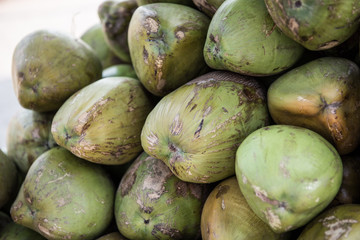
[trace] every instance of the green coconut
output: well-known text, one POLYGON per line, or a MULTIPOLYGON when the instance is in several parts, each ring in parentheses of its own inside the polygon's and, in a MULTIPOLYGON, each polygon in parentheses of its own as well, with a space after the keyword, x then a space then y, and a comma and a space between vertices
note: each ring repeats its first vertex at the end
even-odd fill
POLYGON ((92 162, 111 165, 122 164, 134 159, 143 151, 141 146, 140 137, 141 131, 146 118, 153 106, 140 82, 136 79, 125 77, 109 77, 97 81, 85 87, 69 98, 56 113, 53 119, 51 130, 55 141, 61 146, 66 148, 77 156, 92 162))
POLYGON ((338 45, 346 40, 358 29, 360 21, 360 0, 341 0, 337 1, 325 0, 265 0, 268 11, 273 20, 283 33, 310 50, 322 50, 331 48, 338 45))
POLYGON ((268 13, 263 0, 256 0, 252 1, 244 0, 226 0, 217 10, 210 23, 203 52, 206 62, 211 68, 219 70, 227 70, 247 75, 260 76, 272 75, 283 71, 293 66, 302 55, 303 51, 303 47, 299 44, 285 35, 278 29, 268 13))
POLYGON ((358 108, 360 101, 360 68, 353 62, 344 58, 330 57, 325 57, 316 59, 291 70, 274 81, 268 89, 268 107, 273 120, 278 124, 286 124, 304 127, 312 130, 320 134, 335 146, 340 155, 351 153, 358 145, 360 141, 360 112, 358 108))
POLYGON ((328 206, 338 192, 342 181, 343 170, 341 158, 334 147, 320 135, 308 129, 289 125, 273 125, 256 130, 245 139, 238 148, 236 155, 236 175, 241 191, 252 210, 277 233, 286 232, 303 226, 328 206))
POLYGON ((242 240, 278 240, 289 239, 289 234, 278 234, 272 231, 272 229, 255 214, 249 206, 240 190, 236 177, 234 176, 220 182, 212 191, 205 202, 202 212, 201 219, 201 231, 203 240, 227 240, 231 239, 242 240))
POLYGON ((107 68, 113 65, 119 64, 123 63, 122 62, 114 53, 109 47, 107 42, 106 42, 101 23, 97 23, 88 28, 81 36, 80 38, 90 46, 95 52, 95 53, 101 62, 102 64, 103 69, 107 68))
POLYGON ((175 175, 184 181, 203 183, 215 182, 235 174, 235 154, 239 145, 251 132, 268 124, 269 120, 265 97, 265 91, 255 79, 234 73, 217 71, 209 73, 201 76, 184 85, 162 98, 148 116, 141 133, 141 143, 145 152, 154 157, 163 160, 175 175))
POLYGON ((108 226, 113 217, 113 210, 115 187, 107 174, 100 166, 76 157, 63 147, 55 147, 40 155, 31 166, 22 185, 17 197, 12 206, 10 211, 12 219, 17 223, 31 229, 52 240, 59 239, 93 239, 101 234, 108 226))
POLYGON ((207 16, 199 11, 187 6, 171 3, 155 3, 138 7, 134 13, 129 26, 129 34, 128 39, 131 59, 135 71, 139 79, 148 91, 157 96, 163 96, 169 93, 185 83, 200 75, 207 67, 202 54, 202 50, 205 42, 206 34, 210 20, 207 16))
POLYGON ((46 30, 39 30, 30 33, 21 39, 21 41, 17 44, 13 53, 12 66, 12 80, 15 93, 20 104, 25 108, 40 112, 56 111, 65 101, 69 97, 75 92, 85 86, 101 78, 102 68, 100 60, 89 46, 80 39, 76 39, 71 36, 61 32, 46 30))
POLYGON ((6 140, 7 152, 8 157, 14 161, 22 173, 26 173, 31 165, 35 160, 39 156, 44 152, 57 145, 54 140, 51 133, 51 126, 54 113, 40 113, 32 110, 22 109, 15 114, 11 119, 7 127, 7 136, 6 140))
POLYGON ((10 222, 1 230, 0 231, 0 240, 45 240, 47 239, 35 231, 31 229, 16 223, 12 222, 10 222))
POLYGON ((200 235, 200 222, 202 206, 205 201, 209 191, 209 185, 184 182, 175 176, 165 164, 160 160, 150 156, 146 153, 142 153, 129 168, 120 183, 116 193, 115 204, 115 217, 118 228, 121 234, 130 239, 193 239, 197 239, 200 235))
POLYGON ((98 14, 101 24, 104 35, 105 41, 108 47, 112 50, 115 55, 125 63, 130 63, 131 61, 129 52, 128 39, 128 29, 130 20, 132 17, 133 13, 137 7, 137 4, 135 0, 106 0, 101 3, 98 8, 98 14))
POLYGON ((345 204, 330 209, 324 212, 311 221, 305 228, 297 240, 358 240, 360 235, 360 204, 345 204))
POLYGON ((0 208, 1 208, 10 201, 15 193, 16 189, 16 186, 18 182, 18 171, 14 162, 0 149, 0 208))

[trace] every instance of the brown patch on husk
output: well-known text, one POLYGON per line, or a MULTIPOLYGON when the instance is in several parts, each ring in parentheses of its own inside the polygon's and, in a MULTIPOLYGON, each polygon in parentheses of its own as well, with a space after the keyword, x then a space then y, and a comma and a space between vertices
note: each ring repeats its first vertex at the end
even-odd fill
POLYGON ((182 235, 180 231, 176 229, 172 228, 170 228, 167 224, 161 223, 160 224, 156 224, 153 229, 151 233, 154 237, 155 236, 157 232, 161 232, 161 233, 170 237, 172 238, 170 239, 182 239, 182 235))
POLYGON ((129 168, 128 170, 124 175, 120 183, 119 188, 121 192, 121 196, 123 197, 128 194, 132 187, 135 182, 136 178, 137 177, 136 172, 141 164, 143 162, 141 161, 140 160, 140 155, 135 161, 129 168))
POLYGON ((230 188, 230 186, 226 185, 221 185, 218 190, 217 194, 216 195, 216 199, 217 199, 222 196, 222 195, 227 193, 230 188))

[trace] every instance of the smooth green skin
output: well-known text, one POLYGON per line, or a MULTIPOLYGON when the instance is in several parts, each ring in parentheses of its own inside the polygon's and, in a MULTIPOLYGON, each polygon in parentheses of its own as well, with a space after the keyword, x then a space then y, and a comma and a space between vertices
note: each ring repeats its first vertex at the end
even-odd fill
POLYGON ((322 240, 326 239, 333 240, 358 240, 360 235, 360 204, 345 204, 329 209, 318 216, 309 223, 302 232, 297 240, 322 240))
POLYGON ((128 64, 116 64, 118 65, 113 65, 103 70, 102 74, 102 78, 111 77, 115 77, 122 76, 129 77, 137 79, 137 76, 134 69, 133 69, 132 65, 128 64))
POLYGON ((121 234, 130 239, 196 239, 200 234, 200 224, 201 210, 206 199, 209 186, 204 184, 187 183, 178 179, 162 161, 152 157, 144 152, 138 157, 130 167, 124 176, 120 184, 116 193, 115 204, 115 217, 118 228, 121 234))
POLYGON ((110 233, 105 235, 101 237, 96 239, 97 240, 126 240, 128 239, 124 237, 118 232, 112 232, 114 233, 110 233))
POLYGON ((260 76, 272 75, 283 71, 293 66, 302 55, 304 48, 299 44, 286 36, 278 29, 268 13, 263 0, 256 0, 252 1, 244 0, 227 0, 217 10, 210 23, 203 52, 206 63, 213 69, 222 70, 227 70, 247 75, 260 76))
POLYGON ((18 180, 17 176, 18 174, 15 163, 0 149, 0 208, 1 208, 11 199, 13 194, 16 189, 17 180, 18 180))
POLYGON ((95 53, 101 62, 102 64, 103 69, 110 67, 110 66, 122 63, 122 62, 113 52, 109 47, 105 39, 104 33, 102 27, 103 26, 99 23, 96 24, 90 27, 82 34, 80 38, 90 46, 95 52, 95 53))
POLYGON ((115 188, 107 174, 100 166, 76 157, 67 150, 61 147, 55 147, 40 155, 31 166, 15 201, 12 206, 10 213, 13 220, 17 223, 34 230, 49 239, 92 239, 102 233, 107 227, 112 219, 115 188))
POLYGON ((14 161, 22 173, 26 173, 31 165, 35 160, 40 155, 51 148, 57 146, 51 134, 51 126, 54 113, 41 113, 26 109, 21 109, 13 116, 8 125, 6 143, 8 157, 14 161))
POLYGON ((321 136, 310 130, 303 128, 287 125, 273 125, 256 130, 245 139, 238 148, 236 155, 236 175, 241 191, 252 210, 276 232, 280 233, 295 229, 304 225, 318 214, 333 200, 341 185, 343 169, 341 159, 335 148, 321 136))
POLYGON ((98 15, 102 26, 102 30, 108 47, 112 50, 115 55, 125 63, 130 63, 131 61, 129 52, 128 39, 128 29, 130 20, 132 17, 133 13, 138 6, 135 0, 108 0, 101 3, 98 8, 98 15))
POLYGON ((33 230, 18 224, 12 222, 8 224, 0 231, 0 240, 46 240, 46 238, 41 235, 33 230))
POLYGON ((268 124, 269 120, 264 92, 256 80, 233 73, 220 71, 206 74, 186 84, 164 97, 160 101, 150 113, 147 118, 141 133, 141 143, 146 153, 165 162, 175 175, 184 181, 199 183, 208 183, 218 181, 235 174, 235 154, 239 145, 251 132, 268 124))
POLYGON ((360 111, 357 110, 360 103, 360 68, 353 62, 344 58, 328 57, 324 57, 312 61, 293 69, 282 75, 271 84, 268 90, 268 103, 269 111, 275 123, 293 125, 304 127, 317 132, 333 144, 341 155, 351 153, 358 145, 360 141, 360 111))
POLYGON ((236 177, 234 176, 220 182, 212 191, 205 202, 202 212, 201 219, 201 224, 202 240, 227 240, 231 239, 242 240, 279 240, 288 239, 289 234, 278 234, 272 231, 270 227, 258 217, 256 215, 249 206, 240 190, 236 177))
POLYGON ((77 156, 92 162, 111 165, 122 164, 132 160, 142 152, 140 140, 140 135, 143 125, 148 114, 153 107, 145 92, 140 82, 136 79, 125 77, 112 77, 99 80, 82 89, 68 99, 56 113, 52 123, 51 131, 56 142, 61 146, 65 147, 77 156))
POLYGON ((134 13, 129 25, 129 34, 128 38, 130 53, 134 69, 139 79, 148 91, 157 96, 164 96, 189 81, 198 76, 207 67, 202 54, 202 50, 205 42, 206 34, 210 20, 206 15, 190 7, 178 4, 168 3, 155 3, 138 7, 134 13))
POLYGON ((12 73, 13 87, 19 103, 25 108, 40 112, 56 111, 65 101, 69 97, 75 92, 85 86, 101 78, 102 69, 101 62, 90 47, 80 39, 75 39, 70 36, 60 32, 45 30, 39 30, 29 34, 22 38, 15 48, 12 61, 12 73))
POLYGON ((338 1, 328 0, 273 0, 264 0, 269 13, 276 24, 280 28, 282 32, 308 49, 314 51, 328 49, 338 45, 348 39, 359 27, 360 7, 360 0, 342 0, 338 1))
POLYGON ((205 14, 211 18, 212 18, 215 13, 220 6, 225 0, 193 0, 193 1, 196 6, 200 11, 205 13, 205 14))

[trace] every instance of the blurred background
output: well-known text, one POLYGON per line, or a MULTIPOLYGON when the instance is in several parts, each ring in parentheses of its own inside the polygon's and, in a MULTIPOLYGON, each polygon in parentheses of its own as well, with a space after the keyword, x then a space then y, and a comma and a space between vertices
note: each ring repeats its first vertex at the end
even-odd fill
POLYGON ((59 1, 37 0, 0 0, 0 28, 2 32, 0 36, 0 148, 5 149, 7 125, 15 113, 21 109, 13 90, 11 75, 11 68, 12 54, 17 43, 26 35, 34 31, 41 29, 49 29, 61 31, 70 34, 75 37, 79 37, 90 27, 100 21, 97 14, 98 6, 104 1, 96 0, 63 0, 59 1))

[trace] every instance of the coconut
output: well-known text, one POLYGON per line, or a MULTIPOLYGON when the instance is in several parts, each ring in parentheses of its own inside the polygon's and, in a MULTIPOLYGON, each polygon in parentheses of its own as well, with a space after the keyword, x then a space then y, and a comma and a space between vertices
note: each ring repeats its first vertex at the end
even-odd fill
POLYGON ((252 210, 277 233, 286 232, 304 226, 329 205, 338 192, 342 181, 343 169, 341 158, 334 147, 320 135, 306 128, 287 125, 273 125, 256 130, 245 139, 238 148, 236 155, 236 175, 241 191, 252 210))
POLYGON ((202 207, 209 193, 209 185, 190 183, 185 182, 176 177, 164 163, 160 160, 150 156, 144 152, 139 156, 129 168, 120 183, 116 193, 115 204, 115 217, 118 228, 121 234, 130 239, 197 239, 200 235, 200 220, 202 207))
POLYGON ((156 3, 152 4, 144 5, 136 9, 130 22, 128 38, 130 53, 134 69, 139 79, 148 91, 157 96, 164 96, 179 87, 185 83, 202 74, 207 67, 202 54, 202 50, 205 42, 206 34, 210 20, 206 15, 190 7, 183 5, 171 3, 156 3))
POLYGON ((312 130, 320 134, 335 146, 340 155, 351 153, 358 145, 360 141, 360 111, 357 110, 360 105, 360 68, 353 62, 344 58, 332 57, 324 57, 311 61, 291 70, 274 81, 268 89, 268 107, 273 120, 278 124, 286 124, 304 127, 312 130))
POLYGON ((268 125, 269 117, 266 104, 265 91, 257 81, 250 77, 245 77, 239 74, 219 71, 206 74, 199 77, 184 85, 162 98, 148 116, 141 133, 141 143, 145 152, 154 157, 163 160, 174 174, 184 181, 200 183, 215 182, 235 174, 235 154, 238 147, 248 134, 259 128, 268 125))
POLYGON ((7 127, 7 136, 6 140, 7 152, 8 157, 12 159, 22 173, 26 173, 31 165, 35 160, 38 157, 43 153, 53 147, 57 146, 57 145, 52 136, 51 131, 51 126, 54 113, 41 113, 31 110, 21 109, 12 117, 7 127))
POLYGON ((208 29, 206 40, 203 52, 206 63, 213 69, 222 70, 227 70, 247 75, 258 76, 262 76, 273 75, 284 71, 294 65, 302 55, 303 51, 303 47, 299 44, 285 35, 278 29, 267 11, 265 4, 263 0, 255 0, 251 1, 245 0, 226 0, 217 10, 212 19, 208 29))
POLYGON ((56 142, 61 146, 65 147, 77 156, 92 162, 111 165, 123 164, 132 160, 142 152, 140 140, 140 136, 143 125, 148 114, 152 108, 152 104, 140 82, 136 79, 125 77, 109 77, 97 81, 82 89, 70 97, 56 113, 53 119, 51 131, 56 142))
POLYGON ((106 229, 113 217, 113 209, 115 188, 107 173, 103 170, 101 166, 84 160, 77 157, 63 147, 55 147, 45 152, 37 158, 30 168, 14 202, 10 210, 11 216, 15 223, 22 225, 39 233, 48 239, 93 239, 100 234, 106 229))
POLYGON ((25 108, 40 112, 56 111, 65 101, 69 97, 78 90, 87 85, 101 78, 102 68, 101 62, 92 49, 84 42, 80 39, 76 39, 71 36, 61 32, 46 30, 40 30, 27 34, 16 46, 13 54, 12 65, 12 80, 15 93, 20 104, 25 108))
POLYGON ((288 239, 289 234, 277 234, 264 222, 257 216, 249 206, 240 190, 236 177, 234 176, 220 182, 212 191, 205 202, 202 212, 201 219, 201 224, 202 240, 227 240, 231 239, 244 240, 261 240, 265 239, 270 240, 279 240, 288 239))
POLYGON ((329 209, 318 216, 309 223, 302 232, 297 240, 321 240, 325 239, 334 240, 355 240, 359 239, 360 233, 360 204, 345 204, 329 209))
POLYGON ((321 50, 333 48, 346 40, 358 29, 360 22, 360 1, 356 0, 336 1, 336 2, 329 0, 314 0, 316 1, 300 0, 283 1, 275 0, 265 0, 266 5, 269 13, 276 24, 281 30, 285 34, 305 47, 310 50, 321 50))
POLYGON ((128 37, 128 29, 130 20, 132 17, 133 13, 137 7, 137 4, 135 0, 119 0, 121 1, 106 0, 101 3, 98 8, 98 16, 99 16, 106 44, 115 55, 125 63, 129 63, 131 62, 127 37, 128 37))
POLYGON ((122 62, 114 53, 110 48, 107 43, 105 39, 104 32, 101 23, 97 23, 86 29, 86 30, 80 37, 83 41, 89 45, 94 51, 97 57, 98 57, 102 64, 102 68, 104 69, 117 64, 121 64, 122 62))

